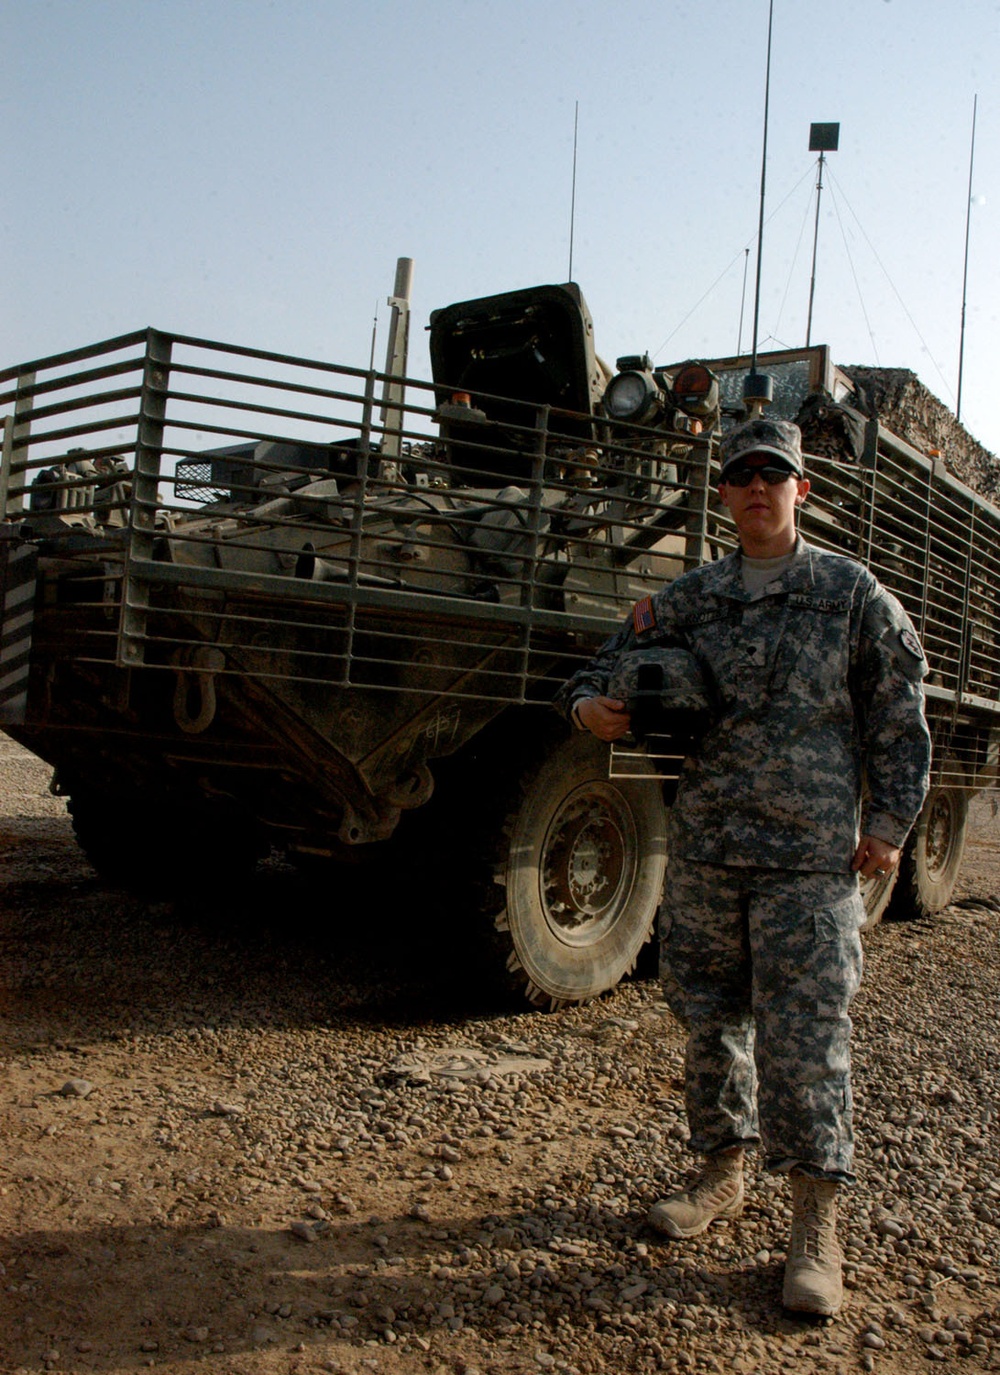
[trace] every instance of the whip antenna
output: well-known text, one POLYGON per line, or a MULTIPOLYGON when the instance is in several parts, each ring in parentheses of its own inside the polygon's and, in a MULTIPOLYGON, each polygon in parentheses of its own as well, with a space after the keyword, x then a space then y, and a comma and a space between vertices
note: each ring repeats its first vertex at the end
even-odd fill
POLYGON ((744 381, 743 396, 749 413, 753 416, 758 416, 773 397, 773 382, 769 376, 757 373, 757 362, 765 199, 770 76, 773 15, 773 0, 770 0, 769 7, 762 151, 761 166, 759 218, 757 241, 757 256, 753 324, 751 368, 744 381))
POLYGON ((964 353, 964 347, 966 316, 966 293, 968 270, 970 228, 972 198, 973 168, 977 99, 977 94, 974 99, 969 171, 969 180, 967 204, 961 318, 959 362, 956 407, 956 420, 960 420, 964 353))
POLYGON ((744 319, 749 253, 749 248, 744 248, 744 264, 739 321, 737 351, 737 355, 742 354, 742 340, 744 319))
POLYGON ((575 212, 578 135, 578 124, 579 102, 578 99, 575 104, 572 170, 569 250, 568 281, 573 281, 573 255, 575 212))
POLYGON ((373 316, 369 364, 369 371, 374 371, 375 365, 375 355, 378 324, 378 302, 376 301, 375 311, 373 316))

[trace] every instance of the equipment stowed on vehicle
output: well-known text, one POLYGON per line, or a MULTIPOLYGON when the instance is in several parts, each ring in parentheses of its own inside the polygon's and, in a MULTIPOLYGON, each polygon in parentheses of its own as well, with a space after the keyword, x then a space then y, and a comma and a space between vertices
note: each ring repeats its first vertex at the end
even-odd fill
MULTIPOLYGON (((549 705, 553 692, 642 599, 683 571, 734 548, 734 528, 714 498, 717 436, 739 415, 747 358, 654 367, 644 354, 601 363, 586 305, 576 285, 541 286, 451 305, 430 316, 431 383, 405 377, 408 294, 398 276, 386 370, 377 372, 148 330, 5 370, 2 389, 0 727, 52 765, 83 849, 110 882, 200 884, 207 850, 217 877, 246 870, 269 848, 295 858, 385 853, 464 892, 463 913, 491 928, 502 967, 537 1005, 560 1006, 611 989, 632 967, 651 933, 664 882, 666 803, 651 721, 637 723, 646 743, 618 753, 559 721, 549 705)), ((803 420, 812 492, 800 526, 808 540, 865 561, 910 611, 931 662, 927 708, 935 743, 935 784, 896 877, 868 889, 868 910, 933 911, 947 903, 960 867, 969 794, 996 785, 1000 715, 1000 512, 864 413, 850 381, 821 347, 757 358, 776 383, 772 414, 803 420)), ((687 729, 698 730, 700 688, 688 665, 651 661, 634 688, 647 699, 689 691, 687 729)))

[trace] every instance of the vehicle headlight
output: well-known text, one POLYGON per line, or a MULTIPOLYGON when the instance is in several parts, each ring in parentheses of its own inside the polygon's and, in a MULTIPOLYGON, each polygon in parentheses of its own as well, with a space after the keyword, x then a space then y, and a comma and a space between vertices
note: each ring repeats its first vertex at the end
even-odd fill
POLYGON ((662 395, 651 373, 642 371, 623 371, 611 379, 604 393, 603 402, 605 413, 612 419, 628 421, 639 424, 651 421, 661 408, 662 395))
POLYGON ((718 408, 719 395, 718 379, 705 365, 698 363, 690 363, 683 366, 674 376, 671 388, 677 407, 687 415, 701 418, 718 408))

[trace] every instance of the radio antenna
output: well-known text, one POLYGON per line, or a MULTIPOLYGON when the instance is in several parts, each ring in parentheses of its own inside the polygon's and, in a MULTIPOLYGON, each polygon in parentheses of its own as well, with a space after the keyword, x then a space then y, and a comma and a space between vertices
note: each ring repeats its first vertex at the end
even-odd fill
POLYGON ((575 214, 576 179, 577 167, 578 129, 579 100, 575 102, 573 146, 571 199, 571 207, 569 249, 568 281, 573 281, 573 257, 575 214))
POLYGON ((375 355, 377 334, 378 322, 378 300, 376 304, 373 318, 370 350, 369 371, 374 371, 375 365, 375 355))
POLYGON ((809 151, 819 151, 816 191, 816 204, 810 285, 805 345, 810 346, 816 278, 819 225, 820 223, 820 204, 823 185, 823 172, 826 151, 837 151, 839 144, 839 123, 812 123, 810 127, 809 151))
POLYGON ((974 97, 967 205, 961 317, 960 344, 956 407, 956 420, 960 420, 964 355, 964 347, 966 316, 966 290, 967 284, 973 177, 973 167, 977 102, 978 96, 974 97))
POLYGON ((749 253, 749 247, 744 247, 744 263, 739 321, 737 351, 737 355, 742 354, 742 340, 745 308, 749 253))
POLYGON ((751 367, 744 381, 743 395, 750 416, 759 416, 766 405, 771 401, 773 393, 772 378, 757 372, 757 363, 765 201, 770 74, 774 0, 770 0, 768 27, 762 153, 761 166, 759 219, 757 241, 757 254, 753 325, 751 367))

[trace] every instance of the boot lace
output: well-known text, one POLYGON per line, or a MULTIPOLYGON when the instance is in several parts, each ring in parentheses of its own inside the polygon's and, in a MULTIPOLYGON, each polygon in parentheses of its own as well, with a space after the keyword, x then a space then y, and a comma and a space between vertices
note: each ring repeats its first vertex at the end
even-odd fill
POLYGON ((820 1262, 834 1260, 836 1256, 835 1230, 825 1210, 821 1208, 815 1187, 805 1187, 801 1210, 797 1210, 793 1216, 793 1230, 791 1247, 793 1255, 820 1262))
POLYGON ((699 1203, 717 1203, 725 1200, 737 1191, 740 1173, 740 1166, 732 1162, 709 1162, 691 1188, 689 1194, 692 1201, 699 1203))

